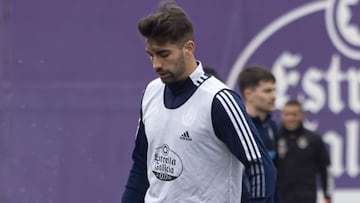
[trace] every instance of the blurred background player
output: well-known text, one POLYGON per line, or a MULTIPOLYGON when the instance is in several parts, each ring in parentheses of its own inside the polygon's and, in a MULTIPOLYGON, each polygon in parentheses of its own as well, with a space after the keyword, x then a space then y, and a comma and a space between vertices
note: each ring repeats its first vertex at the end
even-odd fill
MULTIPOLYGON (((275 85, 276 80, 273 74, 268 70, 264 68, 259 66, 253 65, 244 68, 240 73, 238 79, 238 84, 245 103, 247 113, 251 116, 251 118, 257 129, 269 155, 273 161, 276 167, 275 159, 276 161, 276 146, 278 133, 278 129, 277 124, 272 118, 271 113, 276 109, 275 105, 276 93, 275 85)), ((242 193, 243 193, 243 201, 246 201, 248 187, 245 181, 242 193)), ((278 196, 276 193, 275 197, 274 202, 278 202, 278 196)))
POLYGON ((329 172, 330 162, 329 154, 325 145, 320 135, 303 127, 304 114, 300 102, 296 100, 289 100, 282 109, 281 116, 282 124, 280 131, 278 142, 278 160, 277 164, 278 172, 278 183, 280 187, 280 197, 281 203, 316 203, 316 199, 317 190, 316 183, 318 174, 320 176, 325 202, 330 203, 333 184, 333 179, 329 172))
POLYGON ((276 153, 276 140, 278 132, 278 128, 276 122, 272 118, 271 113, 277 108, 275 107, 276 93, 275 85, 276 80, 273 74, 268 70, 262 67, 258 66, 247 66, 240 72, 238 80, 240 91, 244 99, 247 112, 251 117, 253 122, 258 130, 263 141, 271 158, 275 161, 276 153))

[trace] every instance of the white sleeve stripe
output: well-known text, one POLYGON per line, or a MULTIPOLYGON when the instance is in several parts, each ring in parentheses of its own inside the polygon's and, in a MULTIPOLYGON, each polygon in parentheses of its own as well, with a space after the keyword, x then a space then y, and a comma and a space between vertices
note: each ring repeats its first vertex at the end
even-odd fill
POLYGON ((252 152, 254 165, 253 166, 253 170, 251 170, 251 175, 254 175, 255 178, 252 179, 252 185, 253 183, 252 192, 253 197, 258 197, 264 189, 264 182, 262 181, 264 176, 264 171, 262 166, 260 162, 261 153, 260 152, 253 137, 251 130, 247 123, 244 115, 239 106, 237 105, 235 100, 230 93, 226 91, 223 91, 219 94, 223 96, 227 99, 225 99, 229 105, 231 104, 232 113, 236 115, 237 124, 241 126, 240 127, 242 130, 243 134, 238 134, 241 138, 241 135, 245 136, 247 143, 247 145, 252 147, 254 148, 256 153, 252 152), (260 186, 261 187, 256 187, 256 186, 260 186))
POLYGON ((261 164, 261 160, 257 160, 257 164, 251 167, 251 174, 252 174, 257 178, 253 178, 252 181, 252 190, 251 192, 253 197, 261 197, 265 196, 265 181, 264 168, 262 162, 261 164), (260 185, 260 187, 255 187, 258 185, 260 185), (258 171, 260 168, 260 172, 258 171))
POLYGON ((253 145, 256 152, 257 157, 261 158, 261 154, 258 148, 251 131, 249 126, 247 122, 243 113, 238 105, 237 105, 235 100, 227 90, 226 92, 225 92, 232 101, 232 103, 236 109, 238 113, 238 115, 242 118, 239 120, 241 120, 246 130, 248 135, 251 135, 246 137, 251 140, 251 142, 252 146, 253 145))
MULTIPOLYGON (((256 187, 256 182, 257 178, 253 178, 251 184, 251 195, 252 197, 256 195, 256 189, 255 185, 256 187)), ((250 168, 250 173, 252 174, 256 174, 255 170, 256 171, 257 170, 253 167, 250 168)))
POLYGON ((228 115, 235 116, 233 124, 235 126, 239 126, 238 130, 237 131, 239 137, 245 137, 246 142, 249 147, 251 151, 252 159, 257 159, 261 157, 261 155, 255 141, 254 140, 253 136, 244 116, 243 113, 240 108, 236 103, 233 97, 228 93, 220 92, 219 96, 220 95, 226 100, 226 104, 232 109, 229 111, 227 110, 228 115))
POLYGON ((258 191, 254 191, 255 194, 252 195, 259 196, 264 196, 265 194, 265 182, 264 167, 262 163, 261 162, 261 158, 260 160, 261 154, 254 139, 254 138, 243 113, 240 108, 236 103, 235 99, 232 96, 228 91, 223 91, 219 94, 226 94, 227 98, 231 99, 231 103, 236 110, 237 111, 232 111, 237 113, 241 118, 240 120, 242 125, 241 127, 245 126, 246 132, 251 136, 245 136, 246 138, 250 138, 252 142, 248 141, 255 148, 257 157, 254 158, 256 163, 254 166, 255 168, 255 172, 254 169, 252 175, 256 175, 256 178, 253 179, 253 184, 260 185, 260 187, 252 187, 258 191))
POLYGON ((217 96, 217 97, 226 111, 229 117, 232 122, 235 129, 236 130, 245 152, 248 160, 254 163, 250 170, 251 175, 255 178, 252 179, 252 190, 251 192, 253 197, 264 196, 265 190, 265 184, 264 169, 260 159, 261 155, 259 149, 258 149, 250 129, 243 114, 243 113, 230 93, 226 91, 221 91, 217 96), (251 156, 249 153, 249 148, 250 148, 251 156), (255 187, 259 185, 261 187, 255 187), (244 139, 245 136, 246 142, 244 139))
MULTIPOLYGON (((218 95, 217 98, 221 103, 223 107, 224 107, 230 118, 232 122, 232 123, 236 123, 236 121, 235 121, 233 116, 232 115, 232 114, 228 108, 228 106, 223 99, 223 98, 218 95)), ((249 150, 247 144, 246 144, 243 136, 239 136, 239 138, 244 149, 247 159, 248 160, 250 161, 252 159, 249 153, 249 150)), ((234 125, 235 128, 237 132, 240 131, 239 127, 237 126, 239 125, 234 125)))
POLYGON ((255 187, 260 184, 259 176, 256 174, 258 174, 257 170, 258 172, 258 167, 255 166, 255 164, 252 168, 251 166, 251 174, 254 174, 255 178, 252 179, 252 185, 251 190, 252 188, 251 194, 252 192, 252 197, 255 197, 259 195, 256 195, 260 193, 260 187, 255 187))

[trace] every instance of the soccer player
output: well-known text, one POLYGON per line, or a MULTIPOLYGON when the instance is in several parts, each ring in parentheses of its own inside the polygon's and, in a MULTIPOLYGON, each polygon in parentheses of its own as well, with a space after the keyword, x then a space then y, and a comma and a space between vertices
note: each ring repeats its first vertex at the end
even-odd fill
POLYGON ((145 40, 145 48, 158 78, 152 81, 146 86, 141 102, 141 108, 133 156, 133 164, 122 199, 122 203, 155 203, 166 202, 181 203, 185 202, 202 203, 239 203, 241 199, 242 179, 244 171, 249 174, 250 194, 250 201, 255 203, 272 203, 275 189, 276 170, 250 118, 247 114, 240 96, 216 78, 205 73, 201 62, 195 58, 194 53, 195 47, 193 25, 183 9, 178 6, 172 1, 162 1, 158 12, 150 15, 140 20, 137 28, 145 40))
POLYGON ((252 66, 247 66, 240 72, 238 80, 240 91, 243 96, 247 112, 251 117, 262 139, 271 158, 275 161, 276 153, 276 141, 278 134, 278 128, 276 122, 272 118, 271 113, 276 109, 275 105, 276 95, 276 91, 275 84, 276 80, 274 75, 268 70, 264 68, 259 66, 254 65, 252 66))
POLYGON ((279 179, 281 203, 316 203, 317 186, 316 188, 317 175, 320 177, 325 203, 330 203, 333 185, 333 178, 329 172, 330 162, 329 154, 321 136, 314 132, 303 127, 304 113, 300 102, 296 100, 289 100, 283 108, 281 113, 282 125, 280 129, 280 136, 278 142, 278 154, 279 158, 278 163, 279 179))
MULTIPOLYGON (((250 116, 257 129, 269 155, 273 161, 276 167, 276 148, 278 133, 278 128, 276 122, 272 118, 272 112, 276 109, 275 105, 276 95, 276 80, 274 75, 268 70, 260 66, 256 65, 252 65, 244 68, 240 73, 238 78, 238 82, 242 96, 243 96, 247 112, 250 116)), ((243 187, 243 201, 248 195, 247 188, 243 187)), ((277 194, 274 202, 279 202, 277 194)))

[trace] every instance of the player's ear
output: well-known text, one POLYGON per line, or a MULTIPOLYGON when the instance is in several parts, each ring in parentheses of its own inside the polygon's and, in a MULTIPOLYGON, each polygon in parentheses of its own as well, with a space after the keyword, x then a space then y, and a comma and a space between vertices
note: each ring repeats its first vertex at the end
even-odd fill
POLYGON ((193 54, 195 49, 195 45, 194 41, 190 40, 188 40, 188 41, 184 43, 183 47, 186 52, 193 54))
POLYGON ((251 100, 252 95, 252 91, 251 88, 246 88, 245 90, 244 88, 243 95, 245 100, 251 100))
POLYGON ((300 120, 303 121, 304 121, 305 117, 305 115, 303 111, 301 111, 300 114, 300 120))

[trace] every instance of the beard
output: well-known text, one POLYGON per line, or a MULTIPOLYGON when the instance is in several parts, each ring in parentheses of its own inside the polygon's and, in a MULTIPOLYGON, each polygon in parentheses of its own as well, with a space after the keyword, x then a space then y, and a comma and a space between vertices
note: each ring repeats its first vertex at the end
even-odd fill
POLYGON ((165 70, 159 69, 159 71, 156 71, 159 75, 164 74, 164 77, 160 77, 160 78, 164 84, 173 84, 184 80, 189 76, 184 74, 186 74, 185 58, 182 52, 181 54, 178 59, 178 60, 173 63, 169 64, 175 67, 171 70, 165 70))

